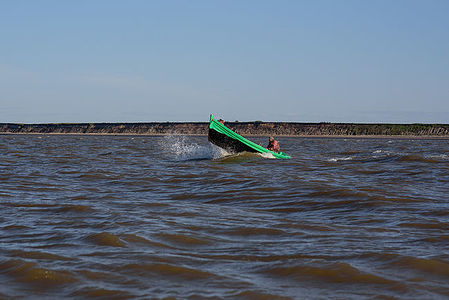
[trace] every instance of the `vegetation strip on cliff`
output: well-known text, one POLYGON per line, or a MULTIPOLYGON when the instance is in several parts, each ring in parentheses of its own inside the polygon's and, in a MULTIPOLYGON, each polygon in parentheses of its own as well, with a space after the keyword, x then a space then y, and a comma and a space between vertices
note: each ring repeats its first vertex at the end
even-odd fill
MULTIPOLYGON (((344 123, 307 123, 285 122, 265 122, 257 121, 255 122, 226 122, 226 126, 238 133, 242 135, 256 135, 267 136, 271 135, 282 136, 424 136, 449 137, 449 124, 366 124, 344 123)), ((41 124, 22 124, 0 123, 0 133, 11 133, 24 134, 28 133, 39 134, 128 134, 155 135, 167 134, 190 135, 207 135, 209 123, 203 122, 153 122, 151 123, 63 123, 41 124)))

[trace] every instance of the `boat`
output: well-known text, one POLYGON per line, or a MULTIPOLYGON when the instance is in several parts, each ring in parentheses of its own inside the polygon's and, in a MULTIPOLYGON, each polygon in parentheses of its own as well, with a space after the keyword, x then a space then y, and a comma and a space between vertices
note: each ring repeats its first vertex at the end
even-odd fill
POLYGON ((214 118, 213 114, 211 114, 208 135, 208 140, 213 144, 219 147, 224 149, 228 152, 233 153, 247 152, 260 153, 267 153, 271 154, 274 158, 281 159, 289 159, 290 156, 282 152, 275 152, 268 149, 249 140, 234 132, 214 118))

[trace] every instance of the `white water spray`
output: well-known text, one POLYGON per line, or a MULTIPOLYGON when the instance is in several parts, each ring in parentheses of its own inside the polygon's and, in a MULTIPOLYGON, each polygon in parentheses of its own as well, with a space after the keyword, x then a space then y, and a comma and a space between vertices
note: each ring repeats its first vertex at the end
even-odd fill
POLYGON ((165 136, 163 142, 162 148, 164 148, 169 155, 173 155, 175 160, 182 161, 191 160, 214 159, 219 158, 229 154, 226 151, 209 143, 204 145, 200 145, 196 143, 189 140, 187 136, 177 136, 173 135, 171 136, 165 136))

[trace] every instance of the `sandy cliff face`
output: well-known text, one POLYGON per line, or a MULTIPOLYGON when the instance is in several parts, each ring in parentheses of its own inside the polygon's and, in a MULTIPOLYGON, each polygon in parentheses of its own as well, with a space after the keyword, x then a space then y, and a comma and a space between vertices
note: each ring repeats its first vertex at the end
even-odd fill
MULTIPOLYGON (((226 124, 229 128, 242 135, 287 136, 343 136, 366 135, 372 136, 381 135, 441 136, 449 136, 449 124, 362 124, 340 123, 303 123, 281 122, 227 122, 226 124)), ((207 135, 208 129, 208 123, 204 122, 174 123, 169 122, 164 123, 109 123, 49 124, 0 124, 0 133, 36 133, 47 134, 51 133, 66 134, 128 134, 161 135, 173 134, 186 135, 207 135)))

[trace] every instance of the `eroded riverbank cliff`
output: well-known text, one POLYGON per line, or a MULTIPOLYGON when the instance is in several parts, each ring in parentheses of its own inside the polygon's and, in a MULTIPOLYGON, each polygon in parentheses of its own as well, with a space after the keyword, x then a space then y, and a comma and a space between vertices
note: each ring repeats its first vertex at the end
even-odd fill
MULTIPOLYGON (((227 122, 226 124, 229 128, 242 135, 281 136, 389 136, 424 136, 449 137, 449 124, 365 124, 343 123, 307 123, 285 122, 257 122, 227 122)), ((0 123, 0 133, 19 134, 120 134, 161 135, 173 134, 186 135, 207 135, 208 129, 208 123, 204 122, 153 122, 151 123, 63 123, 41 124, 28 124, 0 123)))

